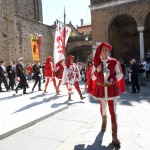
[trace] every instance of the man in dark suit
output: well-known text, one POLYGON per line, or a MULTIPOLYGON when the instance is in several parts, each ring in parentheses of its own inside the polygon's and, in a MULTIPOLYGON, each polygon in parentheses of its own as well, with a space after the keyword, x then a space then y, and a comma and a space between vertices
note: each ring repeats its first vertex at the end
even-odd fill
POLYGON ((14 89, 15 81, 15 72, 13 67, 13 63, 14 62, 10 61, 8 66, 7 67, 6 71, 7 71, 8 76, 9 80, 9 88, 10 90, 10 86, 12 90, 14 89))
POLYGON ((37 84, 38 82, 38 90, 41 91, 42 91, 41 88, 41 78, 40 65, 37 64, 37 61, 34 61, 34 66, 33 64, 32 70, 35 81, 34 85, 32 89, 32 93, 33 92, 35 87, 37 84))
POLYGON ((131 78, 132 88, 132 92, 130 93, 136 93, 136 89, 138 93, 139 91, 140 93, 140 87, 138 82, 139 70, 139 65, 134 58, 133 60, 132 58, 131 62, 132 66, 131 64, 131 69, 128 71, 131 72, 131 78))
POLYGON ((16 91, 17 94, 18 92, 18 88, 22 88, 23 90, 23 94, 27 94, 26 91, 27 84, 26 77, 24 70, 25 70, 23 64, 23 58, 18 59, 19 62, 16 66, 16 73, 18 78, 19 76, 19 83, 15 91, 16 91))
POLYGON ((1 84, 3 83, 1 82, 3 82, 7 91, 9 91, 9 89, 6 77, 6 72, 4 68, 5 64, 4 60, 3 62, 2 60, 0 63, 0 92, 3 92, 1 84))

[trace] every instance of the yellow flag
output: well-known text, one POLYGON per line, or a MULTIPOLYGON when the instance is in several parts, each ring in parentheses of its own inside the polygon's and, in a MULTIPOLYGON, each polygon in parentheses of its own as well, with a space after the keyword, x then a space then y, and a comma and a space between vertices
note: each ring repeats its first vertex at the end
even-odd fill
POLYGON ((39 52, 37 43, 38 41, 37 40, 39 39, 36 39, 35 35, 31 34, 31 45, 32 53, 33 61, 39 61, 39 52))

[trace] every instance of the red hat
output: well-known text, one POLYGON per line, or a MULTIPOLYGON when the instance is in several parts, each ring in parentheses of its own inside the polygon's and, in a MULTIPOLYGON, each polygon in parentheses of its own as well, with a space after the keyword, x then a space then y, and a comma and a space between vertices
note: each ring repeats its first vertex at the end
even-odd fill
POLYGON ((108 47, 110 51, 112 50, 112 46, 109 44, 105 42, 104 42, 99 45, 98 46, 95 53, 94 60, 94 65, 95 67, 99 66, 102 61, 101 60, 100 56, 102 47, 106 46, 107 47, 108 47))
POLYGON ((69 68, 70 64, 70 60, 71 58, 74 59, 74 56, 73 55, 69 55, 67 59, 66 64, 67 68, 69 68))
POLYGON ((51 62, 53 58, 54 57, 50 56, 46 58, 45 68, 50 68, 50 62, 51 62))

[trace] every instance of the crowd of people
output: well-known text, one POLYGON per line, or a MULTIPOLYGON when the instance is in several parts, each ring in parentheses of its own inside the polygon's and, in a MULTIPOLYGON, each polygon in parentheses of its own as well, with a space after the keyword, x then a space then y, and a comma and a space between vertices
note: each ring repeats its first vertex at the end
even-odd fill
MULTIPOLYGON (((65 60, 62 60, 54 66, 53 62, 53 58, 51 56, 46 59, 46 63, 42 64, 42 65, 39 63, 35 61, 34 60, 33 64, 29 63, 26 67, 23 63, 23 58, 20 58, 17 63, 12 61, 11 60, 7 66, 5 61, 0 61, 0 92, 4 92, 2 88, 2 84, 3 82, 6 90, 4 91, 15 90, 17 94, 19 88, 21 89, 24 87, 23 93, 26 94, 26 88, 28 88, 28 82, 32 81, 36 81, 32 89, 32 93, 33 92, 36 85, 38 84, 38 90, 42 92, 41 86, 41 82, 45 83, 46 80, 46 82, 45 87, 43 91, 47 94, 47 87, 51 77, 57 94, 60 94, 60 86, 62 82, 62 78, 65 64, 65 60), (58 85, 56 85, 56 80, 55 78, 59 79, 58 80, 58 85), (45 78, 46 75, 47 81, 45 78), (20 80, 21 78, 21 82, 19 82, 20 80), (13 88, 16 87, 16 89, 13 88), (49 64, 50 61, 50 66, 49 64)), ((136 61, 135 59, 131 59, 129 63, 131 64, 127 66, 122 59, 118 60, 122 69, 123 74, 124 74, 126 85, 132 85, 132 93, 140 92, 140 86, 146 85, 146 83, 150 78, 150 62, 149 58, 150 54, 150 50, 148 50, 146 60, 142 59, 140 60, 142 61, 136 61)), ((81 80, 85 81, 85 90, 87 90, 89 82, 90 82, 90 75, 92 71, 93 65, 93 60, 89 59, 87 63, 76 61, 76 64, 78 68, 81 80)))
POLYGON ((127 85, 131 85, 132 86, 132 90, 131 93, 135 93, 140 92, 140 86, 146 85, 146 83, 150 78, 150 61, 148 60, 140 59, 142 60, 138 61, 135 59, 131 59, 129 62, 129 66, 126 65, 123 60, 119 60, 119 61, 121 65, 122 70, 124 74, 126 83, 127 85))

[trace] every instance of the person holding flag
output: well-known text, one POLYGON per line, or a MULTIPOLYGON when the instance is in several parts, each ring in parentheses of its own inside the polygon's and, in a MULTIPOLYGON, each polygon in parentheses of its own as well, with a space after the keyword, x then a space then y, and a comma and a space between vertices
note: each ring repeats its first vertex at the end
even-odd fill
POLYGON ((74 56, 70 55, 69 55, 67 59, 66 64, 64 68, 63 78, 63 82, 67 83, 68 95, 68 101, 72 100, 71 99, 72 85, 74 85, 79 95, 81 100, 82 100, 86 97, 83 97, 79 86, 79 83, 78 83, 81 79, 80 72, 77 65, 74 62, 74 56))
POLYGON ((96 52, 94 58, 94 62, 92 72, 92 78, 93 82, 89 82, 88 90, 87 91, 94 96, 95 99, 99 101, 100 105, 100 111, 102 118, 102 122, 101 131, 105 131, 106 129, 107 119, 107 115, 106 111, 107 105, 108 104, 111 117, 112 127, 112 141, 115 145, 119 146, 120 144, 120 142, 117 136, 118 129, 117 116, 116 112, 117 104, 117 100, 120 96, 121 91, 122 92, 125 92, 125 83, 123 73, 120 66, 118 61, 116 59, 112 58, 109 57, 109 54, 112 49, 112 47, 110 44, 103 42, 97 47, 96 52), (105 75, 107 71, 110 74, 107 76, 105 75), (120 88, 120 93, 119 91, 120 88))
POLYGON ((59 93, 58 90, 56 83, 55 75, 56 77, 55 72, 55 70, 54 65, 52 61, 53 57, 51 56, 50 56, 46 58, 46 61, 44 69, 45 76, 47 79, 44 90, 44 93, 47 93, 47 88, 51 78, 53 82, 53 84, 54 85, 57 95, 59 93))

